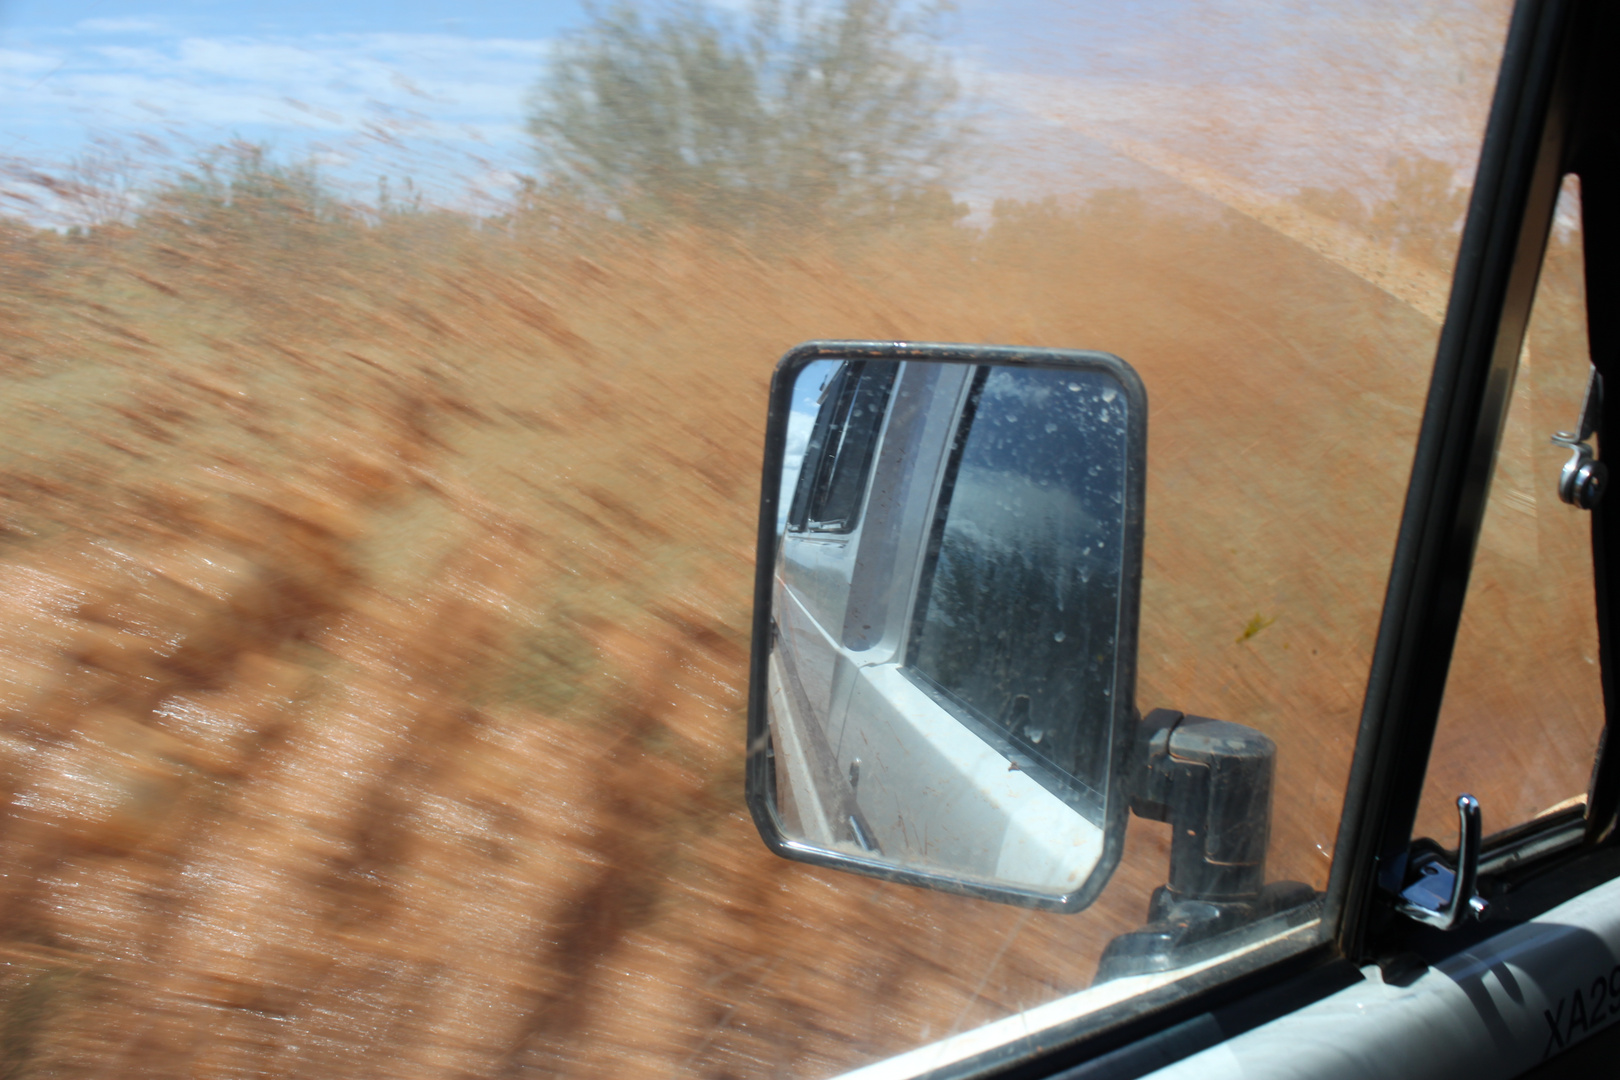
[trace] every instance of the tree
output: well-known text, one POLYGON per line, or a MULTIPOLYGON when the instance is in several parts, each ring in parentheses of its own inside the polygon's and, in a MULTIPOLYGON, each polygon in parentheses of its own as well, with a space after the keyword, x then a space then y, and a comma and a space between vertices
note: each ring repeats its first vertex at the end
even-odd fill
POLYGON ((933 46, 941 5, 913 9, 899 0, 841 0, 784 10, 777 0, 759 0, 744 20, 731 19, 699 4, 679 0, 651 11, 628 3, 591 11, 589 25, 561 44, 533 96, 528 124, 552 182, 574 188, 588 200, 628 220, 670 220, 745 230, 882 222, 921 208, 955 208, 937 195, 964 132, 955 77, 933 46))
POLYGON ((144 170, 140 161, 121 141, 111 137, 99 136, 92 139, 89 147, 71 160, 67 174, 72 193, 69 203, 75 223, 91 229, 130 224, 136 215, 140 177, 144 170))
POLYGON ((153 190, 144 202, 143 217, 179 221, 196 230, 238 233, 288 243, 343 215, 343 208, 321 183, 313 163, 277 163, 264 145, 240 141, 213 148, 153 190))

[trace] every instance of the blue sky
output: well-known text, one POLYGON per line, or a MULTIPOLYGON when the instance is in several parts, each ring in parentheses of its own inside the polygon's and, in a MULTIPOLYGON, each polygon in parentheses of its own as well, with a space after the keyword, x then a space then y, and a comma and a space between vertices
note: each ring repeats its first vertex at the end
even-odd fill
MULTIPOLYGON (((1173 145, 1266 187, 1375 182, 1395 153, 1418 152, 1452 161, 1466 176, 1506 0, 1436 0, 1427 7, 1381 0, 966 0, 947 21, 947 46, 983 109, 984 138, 959 186, 981 208, 996 196, 1151 182, 1153 177, 1105 148, 1111 133, 1173 145)), ((149 175, 232 137, 267 142, 288 158, 315 157, 326 174, 359 192, 381 176, 412 177, 445 202, 498 198, 533 161, 521 127, 525 100, 556 37, 584 21, 579 3, 379 0, 0 0, 0 158, 57 168, 95 143, 124 147, 149 175)))
POLYGON ((0 0, 0 154, 46 164, 64 161, 95 137, 126 140, 143 133, 141 160, 157 165, 233 137, 268 142, 290 156, 317 155, 331 172, 414 174, 449 185, 460 179, 499 187, 506 173, 529 166, 521 125, 523 97, 543 66, 548 40, 581 17, 576 4, 406 3, 226 2, 211 0, 0 0))

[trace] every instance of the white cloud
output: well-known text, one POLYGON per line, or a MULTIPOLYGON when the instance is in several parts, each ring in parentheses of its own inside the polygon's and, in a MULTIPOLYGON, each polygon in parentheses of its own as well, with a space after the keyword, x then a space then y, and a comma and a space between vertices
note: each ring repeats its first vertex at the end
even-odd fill
POLYGON ((126 46, 108 45, 110 46, 97 46, 87 50, 89 54, 97 56, 110 65, 125 69, 155 68, 166 64, 167 58, 165 54, 157 49, 126 46))
POLYGON ((160 33, 165 29, 164 24, 156 19, 135 17, 124 18, 94 18, 81 20, 74 24, 74 29, 81 32, 105 34, 118 33, 160 33))
POLYGON ((58 57, 42 53, 10 49, 0 49, 0 90, 10 85, 23 84, 44 74, 59 66, 61 61, 58 57))
POLYGON ((66 160, 90 137, 160 130, 179 157, 237 136, 267 141, 289 156, 313 153, 373 185, 378 173, 416 174, 420 183, 442 189, 468 183, 489 191, 492 173, 504 175, 529 167, 529 145, 522 129, 526 95, 542 69, 550 45, 545 39, 471 38, 439 33, 355 33, 276 37, 200 36, 146 39, 139 45, 54 40, 50 46, 0 52, 0 155, 20 155, 50 166, 66 160))

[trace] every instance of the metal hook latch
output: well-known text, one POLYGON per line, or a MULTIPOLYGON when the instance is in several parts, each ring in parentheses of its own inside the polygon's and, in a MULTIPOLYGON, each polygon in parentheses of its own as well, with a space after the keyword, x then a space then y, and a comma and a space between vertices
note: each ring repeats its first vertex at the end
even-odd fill
POLYGON ((1602 393, 1602 379, 1594 365, 1591 372, 1577 432, 1556 432, 1550 441, 1573 452, 1561 471, 1558 488, 1559 498, 1566 503, 1587 510, 1593 509, 1602 498, 1607 483, 1607 465, 1596 460, 1594 451, 1589 441, 1596 429, 1601 415, 1602 393))
POLYGON ((1459 841, 1456 868, 1450 867, 1439 854, 1420 854, 1413 862, 1418 878, 1403 890, 1396 906, 1399 912, 1415 920, 1447 931, 1469 918, 1483 918, 1488 910, 1488 903, 1476 895, 1477 880, 1482 838, 1482 821, 1479 801, 1470 794, 1459 795, 1456 803, 1459 815, 1459 841))

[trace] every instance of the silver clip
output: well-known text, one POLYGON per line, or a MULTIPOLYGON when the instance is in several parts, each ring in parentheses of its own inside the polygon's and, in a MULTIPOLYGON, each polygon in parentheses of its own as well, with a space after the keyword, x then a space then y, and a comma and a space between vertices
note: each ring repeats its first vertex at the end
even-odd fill
POLYGON ((1552 436, 1552 443, 1571 450, 1571 456, 1561 471, 1558 488, 1559 497, 1563 502, 1590 511, 1599 503, 1606 488, 1607 468, 1605 463, 1595 460, 1595 453, 1589 442, 1600 421, 1602 402, 1602 379, 1594 365, 1591 371, 1577 432, 1560 431, 1552 436))
POLYGON ((1442 930, 1450 930, 1468 918, 1484 918, 1488 911, 1488 902, 1476 895, 1477 880, 1482 838, 1482 820, 1479 801, 1471 795, 1463 794, 1456 799, 1459 818, 1459 842, 1456 868, 1451 867, 1437 854, 1420 854, 1413 862, 1418 878, 1403 890, 1396 906, 1397 911, 1415 920, 1442 930))

